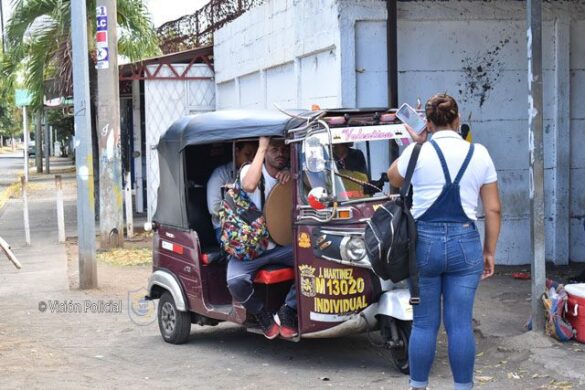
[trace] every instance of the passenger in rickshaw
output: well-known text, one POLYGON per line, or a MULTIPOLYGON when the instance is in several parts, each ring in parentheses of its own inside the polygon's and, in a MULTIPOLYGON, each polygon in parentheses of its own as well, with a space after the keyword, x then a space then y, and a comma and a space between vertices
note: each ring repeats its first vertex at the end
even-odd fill
MULTIPOLYGON (((291 246, 279 246, 270 240, 267 250, 263 255, 251 261, 241 261, 230 257, 227 270, 227 283, 229 291, 235 300, 243 305, 249 313, 255 316, 266 338, 273 339, 280 335, 285 338, 292 338, 298 335, 296 295, 296 288, 293 284, 278 312, 280 327, 275 323, 273 315, 265 309, 263 303, 254 293, 253 280, 258 270, 268 265, 277 264, 294 267, 293 255, 291 246)), ((245 166, 241 169, 240 176, 241 187, 260 210, 264 209, 264 201, 275 185, 279 182, 283 184, 290 180, 289 163, 289 149, 282 139, 271 139, 267 137, 260 137, 258 150, 251 164, 245 166)))
POLYGON ((333 152, 337 167, 340 170, 344 170, 360 172, 367 176, 367 170, 366 161, 362 151, 358 149, 353 148, 351 143, 342 143, 333 145, 333 152))
POLYGON ((344 184, 346 195, 350 198, 361 198, 365 196, 363 186, 357 183, 362 182, 369 182, 366 161, 362 151, 354 148, 352 143, 343 143, 333 145, 333 153, 338 171, 341 175, 344 184), (351 178, 359 180, 357 182, 350 180, 351 178))
POLYGON ((223 189, 225 185, 233 183, 238 169, 246 163, 252 161, 258 147, 257 142, 251 141, 242 141, 235 144, 235 168, 233 161, 217 167, 212 173, 207 183, 207 202, 208 210, 211 216, 216 239, 220 244, 221 226, 220 227, 219 213, 223 197, 223 189))

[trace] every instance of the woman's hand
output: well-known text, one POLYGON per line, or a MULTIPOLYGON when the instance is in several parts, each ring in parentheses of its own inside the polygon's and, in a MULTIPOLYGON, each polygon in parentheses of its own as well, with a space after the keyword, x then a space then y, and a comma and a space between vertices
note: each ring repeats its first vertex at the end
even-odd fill
POLYGON ((482 280, 486 279, 490 277, 494 274, 495 263, 495 259, 494 255, 486 253, 483 254, 484 260, 484 270, 480 280, 482 280))
POLYGON ((410 135, 414 142, 423 144, 427 139, 427 136, 428 132, 427 128, 423 129, 418 135, 408 124, 404 123, 403 124, 410 135))

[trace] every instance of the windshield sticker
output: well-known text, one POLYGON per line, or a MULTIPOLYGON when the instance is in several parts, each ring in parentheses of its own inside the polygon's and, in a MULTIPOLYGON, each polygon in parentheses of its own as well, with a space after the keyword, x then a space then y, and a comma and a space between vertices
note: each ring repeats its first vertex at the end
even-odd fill
POLYGON ((383 125, 359 127, 335 128, 331 128, 332 138, 332 142, 335 144, 340 143, 359 142, 394 139, 399 140, 404 144, 408 144, 412 141, 409 134, 401 123, 396 125, 383 125))

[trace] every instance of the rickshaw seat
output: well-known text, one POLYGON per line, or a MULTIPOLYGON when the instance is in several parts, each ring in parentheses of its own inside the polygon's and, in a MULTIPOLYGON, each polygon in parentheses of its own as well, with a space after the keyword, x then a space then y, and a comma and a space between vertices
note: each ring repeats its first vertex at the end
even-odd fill
POLYGON ((258 271, 254 279, 254 283, 267 285, 280 283, 288 281, 293 281, 295 277, 294 268, 289 267, 282 265, 274 264, 276 265, 270 265, 258 271))

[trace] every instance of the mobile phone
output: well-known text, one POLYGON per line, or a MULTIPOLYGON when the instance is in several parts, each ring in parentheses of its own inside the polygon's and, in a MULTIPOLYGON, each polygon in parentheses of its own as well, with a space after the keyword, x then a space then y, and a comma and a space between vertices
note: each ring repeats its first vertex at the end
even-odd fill
POLYGON ((406 103, 403 103, 396 113, 396 115, 402 122, 407 124, 418 134, 420 134, 426 126, 426 121, 418 114, 416 110, 406 103))

